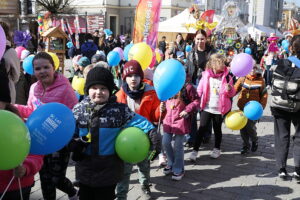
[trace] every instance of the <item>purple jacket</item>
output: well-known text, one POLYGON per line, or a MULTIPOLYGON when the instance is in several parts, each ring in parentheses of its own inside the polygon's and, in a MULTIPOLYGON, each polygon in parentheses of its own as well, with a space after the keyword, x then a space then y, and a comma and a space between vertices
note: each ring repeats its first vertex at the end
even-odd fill
POLYGON ((65 105, 71 109, 78 103, 78 100, 67 78, 60 74, 55 74, 55 80, 53 84, 45 89, 44 91, 44 89, 41 82, 39 80, 30 87, 29 97, 27 103, 27 105, 15 105, 18 109, 20 113, 23 118, 28 118, 31 113, 39 106, 46 103, 55 102, 61 103, 65 105))
MULTIPOLYGON (((230 75, 229 83, 227 83, 226 76, 227 76, 229 72, 227 68, 225 68, 224 72, 221 79, 221 83, 222 85, 220 90, 219 99, 220 111, 222 115, 226 114, 230 110, 232 105, 231 100, 230 98, 234 96, 235 94, 235 90, 233 86, 233 81, 231 76, 230 75), (226 84, 230 85, 232 89, 229 91, 226 90, 226 84)), ((213 72, 210 70, 206 70, 202 73, 202 77, 197 88, 197 91, 200 98, 200 109, 202 110, 205 108, 206 104, 209 100, 210 89, 210 85, 209 78, 213 76, 213 72)))
POLYGON ((166 101, 166 116, 164 117, 163 124, 163 128, 164 132, 168 133, 179 134, 186 134, 190 133, 191 125, 191 115, 187 118, 182 118, 178 115, 183 111, 185 111, 190 114, 194 111, 196 111, 198 106, 199 106, 199 99, 195 88, 190 83, 186 85, 186 96, 190 103, 187 105, 181 100, 173 98, 166 101))

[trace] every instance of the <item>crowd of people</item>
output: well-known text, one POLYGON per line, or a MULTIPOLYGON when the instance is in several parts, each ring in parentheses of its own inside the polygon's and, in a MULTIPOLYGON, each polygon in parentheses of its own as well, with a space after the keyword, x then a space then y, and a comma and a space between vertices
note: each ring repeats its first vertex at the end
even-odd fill
MULTIPOLYGON (((196 161, 201 144, 208 142, 213 131, 215 142, 210 155, 214 160, 222 155, 222 124, 226 116, 231 110, 234 96, 238 97, 237 106, 242 110, 249 101, 258 101, 264 109, 267 105, 268 94, 272 96, 271 110, 274 118, 275 155, 279 177, 284 178, 288 176, 286 165, 291 136, 290 127, 292 123, 295 127, 295 133, 293 137, 293 150, 295 169, 292 175, 300 182, 300 94, 300 71, 298 63, 290 60, 290 56, 300 59, 300 36, 285 35, 289 45, 289 52, 269 45, 275 40, 264 38, 257 43, 248 35, 243 45, 252 49, 253 67, 250 73, 244 77, 235 77, 230 70, 230 55, 220 55, 213 44, 209 44, 209 37, 203 29, 197 31, 192 41, 186 42, 181 34, 177 35, 174 42, 167 42, 165 36, 158 43, 158 47, 162 53, 162 60, 171 59, 178 59, 185 68, 186 74, 185 84, 175 96, 163 102, 159 100, 153 85, 153 74, 159 62, 153 68, 143 71, 140 63, 135 60, 122 60, 118 66, 110 67, 107 62, 107 54, 116 47, 123 48, 131 42, 129 36, 123 38, 101 33, 87 34, 79 50, 75 45, 68 50, 68 55, 72 61, 72 66, 67 66, 71 75, 67 78, 54 68, 55 64, 51 56, 43 51, 35 52, 33 62, 34 76, 27 74, 21 66, 26 54, 19 58, 13 48, 11 33, 7 24, 1 22, 7 38, 6 50, 0 64, 0 109, 13 112, 25 121, 33 111, 43 104, 54 102, 61 103, 72 109, 76 122, 76 128, 73 139, 63 149, 48 155, 28 155, 23 163, 14 169, 0 171, 0 197, 4 195, 3 200, 20 199, 19 180, 23 199, 30 199, 31 188, 34 184, 34 177, 37 172, 40 176, 42 193, 45 200, 56 200, 56 189, 63 191, 71 200, 114 199, 122 200, 127 198, 130 177, 134 164, 122 161, 115 152, 114 146, 117 135, 124 127, 139 127, 149 138, 154 155, 136 164, 139 172, 139 182, 146 199, 151 199, 150 163, 159 157, 159 164, 163 166, 162 174, 171 175, 171 180, 180 181, 188 171, 185 170, 184 147, 194 148, 187 158, 192 162, 196 161), (76 162, 76 181, 72 182, 65 176, 70 158, 76 162), (190 51, 186 51, 188 45, 192 47, 190 51), (18 178, 9 183, 13 176, 18 178)), ((259 144, 256 128, 257 120, 248 120, 246 126, 240 130, 242 141, 240 154, 245 155, 257 151, 259 144)))

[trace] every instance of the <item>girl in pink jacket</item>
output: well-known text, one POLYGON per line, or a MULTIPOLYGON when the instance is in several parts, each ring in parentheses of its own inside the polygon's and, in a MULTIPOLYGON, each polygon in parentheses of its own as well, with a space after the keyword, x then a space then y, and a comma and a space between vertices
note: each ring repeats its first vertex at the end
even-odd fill
POLYGON ((220 147, 222 139, 222 133, 221 126, 223 121, 224 115, 230 111, 231 107, 231 97, 233 97, 235 93, 233 86, 233 82, 232 77, 229 73, 229 71, 225 65, 225 57, 221 55, 217 54, 213 54, 210 58, 206 66, 206 70, 202 73, 202 77, 197 88, 197 92, 200 98, 200 111, 201 109, 200 125, 194 146, 193 152, 191 153, 190 158, 191 161, 195 161, 197 157, 198 151, 203 139, 205 132, 208 131, 208 125, 211 120, 212 122, 215 135, 215 147, 210 155, 213 158, 218 158, 221 153, 220 147))
POLYGON ((172 174, 172 180, 181 180, 184 175, 184 148, 183 144, 185 140, 185 134, 190 133, 191 127, 191 121, 190 114, 195 111, 196 111, 199 105, 199 99, 196 90, 191 83, 186 83, 178 94, 174 97, 161 104, 161 110, 165 110, 166 114, 163 121, 163 127, 164 133, 162 143, 164 149, 167 156, 167 165, 162 172, 166 175, 172 174), (174 137, 175 142, 173 147, 171 143, 174 137))
MULTIPOLYGON (((28 118, 31 113, 39 106, 46 103, 55 102, 61 103, 72 109, 78 102, 77 98, 67 78, 62 75, 55 72, 53 59, 47 52, 40 52, 34 57, 33 62, 34 74, 38 81, 31 86, 28 100, 26 106, 22 105, 16 105, 20 113, 23 118, 28 118)), ((74 187, 71 181, 65 177, 70 155, 70 153, 65 146, 64 148, 57 152, 44 156, 44 164, 40 172, 41 187, 44 199, 47 200, 56 200, 56 188, 68 194, 69 199, 78 199, 77 195, 77 191, 74 187)))

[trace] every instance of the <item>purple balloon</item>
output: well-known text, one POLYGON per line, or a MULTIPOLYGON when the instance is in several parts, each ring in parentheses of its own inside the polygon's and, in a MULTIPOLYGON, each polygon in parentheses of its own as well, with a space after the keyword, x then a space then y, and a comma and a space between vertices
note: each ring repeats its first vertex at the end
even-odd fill
POLYGON ((231 63, 231 71, 235 76, 240 77, 246 76, 246 75, 250 73, 253 67, 254 63, 253 59, 250 54, 245 53, 241 53, 239 54, 234 56, 234 57, 231 63))
POLYGON ((0 26, 0 59, 1 59, 5 51, 6 47, 6 36, 4 31, 1 25, 0 26))
POLYGON ((124 53, 122 48, 118 47, 117 47, 113 49, 113 51, 118 52, 119 55, 121 60, 125 59, 124 58, 124 53))

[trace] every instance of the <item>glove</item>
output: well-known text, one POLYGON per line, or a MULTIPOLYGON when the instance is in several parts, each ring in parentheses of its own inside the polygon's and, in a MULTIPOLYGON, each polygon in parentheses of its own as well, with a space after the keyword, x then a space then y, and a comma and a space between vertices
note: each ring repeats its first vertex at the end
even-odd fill
POLYGON ((74 139, 72 139, 68 146, 69 150, 74 153, 72 155, 72 160, 77 161, 83 160, 85 156, 84 152, 86 149, 89 143, 85 142, 84 139, 78 138, 74 139))
POLYGON ((153 161, 160 153, 161 151, 161 135, 158 133, 157 133, 156 129, 153 129, 148 133, 151 144, 151 147, 152 151, 149 157, 149 160, 153 161))

